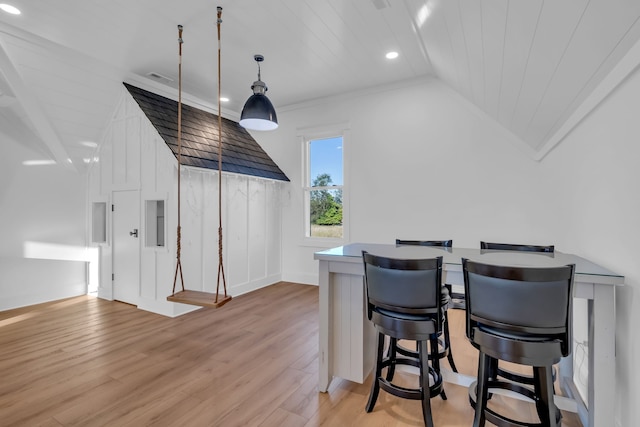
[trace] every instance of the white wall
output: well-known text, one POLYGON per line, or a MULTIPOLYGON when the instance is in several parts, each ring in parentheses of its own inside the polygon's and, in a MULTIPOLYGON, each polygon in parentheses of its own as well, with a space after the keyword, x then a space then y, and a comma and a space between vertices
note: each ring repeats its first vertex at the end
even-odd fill
POLYGON ((302 142, 298 136, 303 128, 348 122, 350 139, 344 143, 351 208, 351 241, 391 242, 396 238, 453 239, 456 246, 478 247, 480 240, 554 244, 558 250, 581 255, 626 276, 626 286, 617 292, 618 416, 616 426, 633 425, 640 417, 640 409, 632 403, 640 401, 637 390, 640 379, 637 363, 640 358, 636 325, 640 323, 638 291, 640 248, 640 228, 636 223, 640 206, 640 143, 640 96, 640 74, 636 72, 554 150, 541 162, 534 161, 518 147, 522 144, 462 98, 437 81, 423 81, 413 85, 353 96, 328 99, 279 112, 280 128, 274 133, 255 135, 292 181, 283 212, 283 279, 317 284, 317 266, 312 253, 323 248, 302 246, 302 142))
POLYGON ((640 371, 637 364, 640 359, 640 266, 640 226, 638 222, 640 207, 640 71, 636 70, 619 86, 580 124, 568 136, 562 143, 543 160, 541 169, 552 178, 553 185, 549 187, 549 204, 557 215, 556 240, 565 250, 593 260, 605 267, 625 276, 625 286, 616 290, 616 338, 617 372, 616 378, 617 426, 636 426, 640 417, 638 384, 640 384, 640 371))
POLYGON ((350 194, 350 241, 393 242, 396 238, 453 239, 456 246, 478 247, 480 240, 517 241, 542 244, 556 241, 549 224, 553 217, 539 201, 548 178, 539 174, 540 166, 520 151, 517 140, 457 94, 436 80, 421 80, 408 85, 347 97, 329 99, 279 113, 280 128, 272 133, 255 134, 257 139, 292 181, 284 197, 283 224, 283 279, 317 284, 317 264, 313 259, 313 252, 323 248, 302 246, 303 221, 302 202, 302 141, 298 135, 306 128, 347 122, 350 129, 345 145, 346 184, 350 194))
POLYGON ((28 148, 27 144, 20 143, 3 136, 0 163, 0 244, 0 310, 39 303, 86 293, 87 277, 85 242, 85 204, 86 190, 84 176, 58 165, 27 166, 22 163, 28 160, 43 160, 45 156, 28 148))

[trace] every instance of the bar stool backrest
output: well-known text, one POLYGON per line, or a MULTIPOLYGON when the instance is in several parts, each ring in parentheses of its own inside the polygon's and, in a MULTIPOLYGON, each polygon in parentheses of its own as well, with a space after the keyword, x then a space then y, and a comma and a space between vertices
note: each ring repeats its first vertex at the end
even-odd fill
POLYGON ((475 262, 467 259, 463 259, 463 269, 465 286, 467 318, 466 332, 469 339, 473 342, 474 328, 478 328, 496 331, 500 334, 517 338, 519 334, 528 339, 559 339, 562 344, 562 355, 567 356, 571 349, 571 340, 572 302, 574 274, 574 265, 546 268, 499 266, 475 262))
MULTIPOLYGON (((363 252, 367 298, 369 307, 368 314, 371 320, 371 310, 378 308, 395 312, 416 315, 434 315, 440 312, 441 296, 442 257, 427 259, 397 259, 378 256, 369 253, 363 252)), ((441 316, 433 316, 437 319, 441 316)))
POLYGON ((402 245, 425 246, 442 247, 451 248, 452 246, 452 240, 410 240, 396 239, 396 245, 402 245))
POLYGON ((541 246, 533 245, 513 244, 501 243, 494 243, 481 241, 480 244, 481 249, 492 250, 505 250, 520 251, 535 252, 554 253, 554 245, 548 245, 541 246))

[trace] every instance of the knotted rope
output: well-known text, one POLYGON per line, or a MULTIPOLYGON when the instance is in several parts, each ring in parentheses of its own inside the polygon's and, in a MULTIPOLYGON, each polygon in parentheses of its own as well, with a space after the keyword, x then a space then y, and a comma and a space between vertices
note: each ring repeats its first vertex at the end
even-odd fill
POLYGON ((223 246, 222 211, 222 129, 221 106, 221 39, 222 7, 217 6, 217 24, 218 46, 218 206, 219 210, 218 247, 218 253, 219 257, 216 293, 216 297, 215 301, 217 304, 220 285, 220 279, 222 278, 224 289, 224 295, 227 296, 226 278, 225 278, 223 262, 223 246))
POLYGON ((181 148, 182 144, 181 140, 182 128, 182 47, 183 41, 182 37, 183 29, 183 25, 178 25, 179 62, 178 67, 178 127, 177 131, 178 145, 178 183, 177 206, 178 210, 177 215, 177 237, 176 256, 177 260, 172 293, 174 296, 178 272, 179 272, 183 291, 185 290, 181 262, 181 206, 180 202, 181 198, 181 148))

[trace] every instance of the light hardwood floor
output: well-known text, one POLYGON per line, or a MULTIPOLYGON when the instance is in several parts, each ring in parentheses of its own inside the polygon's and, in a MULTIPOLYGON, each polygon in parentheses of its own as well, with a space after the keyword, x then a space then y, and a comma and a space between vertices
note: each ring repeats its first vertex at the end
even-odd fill
MULTIPOLYGON (((318 287, 283 282, 236 298, 220 309, 204 309, 173 319, 142 311, 126 304, 84 296, 0 313, 0 426, 258 426, 262 427, 301 426, 392 426, 422 426, 420 403, 392 397, 381 391, 375 410, 367 415, 364 409, 368 396, 371 378, 363 385, 335 379, 328 393, 317 393, 318 309, 318 287)), ((464 387, 445 384, 448 400, 432 399, 434 421, 438 427, 471 425, 473 416, 464 387)), ((464 337, 464 311, 450 310, 450 319, 455 359, 460 370, 471 375, 475 374, 476 354, 464 337)), ((497 396, 492 403, 524 416, 531 415, 531 405, 497 396)), ((564 425, 570 427, 581 425, 573 414, 565 414, 564 425)), ((413 376, 401 373, 407 382, 414 381, 413 376)))

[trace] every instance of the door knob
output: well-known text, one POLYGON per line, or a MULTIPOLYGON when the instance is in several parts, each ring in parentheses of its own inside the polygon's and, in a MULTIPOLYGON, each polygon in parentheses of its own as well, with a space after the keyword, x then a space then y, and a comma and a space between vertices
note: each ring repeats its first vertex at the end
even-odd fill
POLYGON ((132 236, 136 238, 138 237, 138 229, 135 229, 129 233, 131 237, 132 236))

